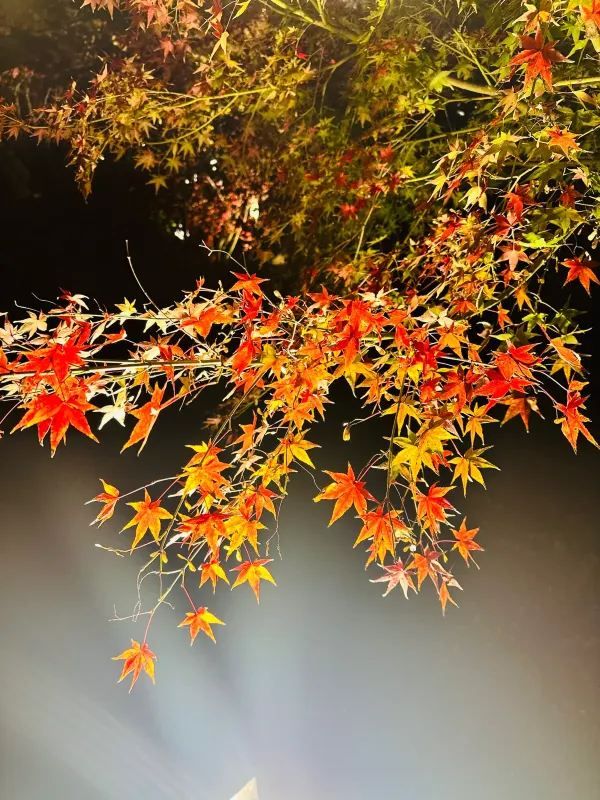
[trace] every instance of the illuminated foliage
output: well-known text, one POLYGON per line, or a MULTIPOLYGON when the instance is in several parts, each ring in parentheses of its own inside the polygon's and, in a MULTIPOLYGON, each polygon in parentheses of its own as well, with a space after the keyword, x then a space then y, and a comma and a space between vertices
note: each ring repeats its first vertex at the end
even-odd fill
POLYGON ((209 385, 223 388, 223 403, 178 473, 136 489, 119 489, 103 481, 99 525, 126 507, 133 538, 115 553, 145 552, 140 580, 155 575, 160 588, 142 642, 123 652, 123 676, 155 670, 146 637, 154 613, 180 588, 194 609, 183 619, 193 640, 222 622, 188 594, 248 584, 258 601, 262 583, 275 583, 270 566, 280 509, 294 472, 314 469, 314 429, 325 417, 335 383, 346 383, 365 411, 343 427, 344 441, 375 417, 389 419, 389 432, 366 463, 328 474, 315 500, 332 502, 330 525, 346 515, 357 517, 357 539, 378 582, 416 593, 429 584, 445 610, 460 587, 454 571, 483 549, 457 510, 467 489, 493 473, 487 427, 519 418, 527 430, 531 414, 551 414, 575 451, 581 436, 597 445, 586 424, 584 370, 577 350, 582 332, 575 311, 556 302, 565 283, 584 299, 598 279, 593 251, 597 245, 600 177, 598 166, 600 24, 596 4, 541 0, 538 4, 374 1, 349 4, 272 0, 205 7, 185 0, 86 0, 108 26, 122 24, 115 38, 126 55, 108 59, 89 86, 75 86, 28 114, 19 106, 20 85, 1 109, 4 136, 28 135, 67 142, 79 185, 87 193, 101 158, 131 154, 158 193, 157 205, 185 191, 188 215, 183 232, 252 265, 237 267, 228 284, 208 289, 203 280, 168 307, 128 302, 99 310, 86 297, 64 293, 55 306, 0 327, 0 394, 18 418, 13 429, 34 427, 54 452, 73 427, 92 439, 106 423, 133 423, 124 447, 145 445, 167 408, 192 401, 209 385), (383 473, 384 493, 374 488, 383 473))

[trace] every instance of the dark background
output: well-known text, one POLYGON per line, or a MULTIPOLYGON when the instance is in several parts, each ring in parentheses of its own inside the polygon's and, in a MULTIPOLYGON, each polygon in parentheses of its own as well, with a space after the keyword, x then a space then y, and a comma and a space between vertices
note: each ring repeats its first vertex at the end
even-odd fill
MULTIPOLYGON (((461 506, 481 532, 480 570, 457 569, 464 591, 444 620, 430 591, 406 601, 398 590, 383 601, 381 585, 368 583, 361 550, 352 551, 357 525, 350 518, 327 530, 328 507, 313 504, 314 486, 304 474, 295 480, 281 520, 283 560, 271 564, 279 588, 265 586, 259 608, 246 588, 218 593, 211 607, 228 625, 217 630, 218 646, 203 638, 190 650, 187 632, 175 628, 186 609, 178 598, 174 613, 164 609, 153 625, 149 643, 158 655, 156 688, 142 677, 131 695, 115 682, 120 667, 109 658, 141 635, 142 624, 107 622, 114 614, 129 615, 134 603, 136 564, 93 548, 94 543, 115 544, 122 518, 97 529, 87 527, 95 511, 82 502, 97 493, 100 476, 121 487, 135 487, 182 463, 184 443, 201 440, 202 407, 163 416, 142 457, 117 453, 124 439, 119 428, 98 447, 72 432, 52 462, 31 431, 0 441, 2 540, 0 698, 0 798, 8 800, 111 800, 117 798, 225 800, 256 774, 262 800, 507 800, 593 800, 600 796, 597 768, 598 736, 598 453, 584 442, 576 458, 554 424, 535 420, 528 437, 517 422, 503 429, 492 457, 503 471, 488 474, 488 492, 476 486, 461 506)), ((12 303, 39 304, 32 294, 53 299, 59 286, 109 302, 142 297, 124 259, 126 239, 143 285, 158 302, 169 302, 208 268, 202 251, 165 233, 154 217, 155 196, 125 162, 103 166, 89 202, 79 197, 59 150, 19 143, 0 146, 0 309, 24 316, 12 303)), ((318 466, 335 469, 362 464, 371 453, 368 435, 342 445, 341 422, 351 415, 344 396, 319 434, 318 466)))

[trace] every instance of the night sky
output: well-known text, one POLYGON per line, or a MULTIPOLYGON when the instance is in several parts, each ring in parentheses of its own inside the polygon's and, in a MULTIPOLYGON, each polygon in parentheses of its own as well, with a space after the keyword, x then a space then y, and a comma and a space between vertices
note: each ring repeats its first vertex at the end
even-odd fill
MULTIPOLYGON (((313 504, 314 484, 301 473, 294 482, 280 522, 282 559, 270 565, 279 587, 265 586, 259 608, 247 587, 218 593, 210 608, 228 624, 217 631, 218 644, 199 639, 191 649, 187 632, 175 627, 187 609, 178 597, 174 612, 164 607, 151 629, 150 646, 158 654, 156 687, 142 677, 131 695, 116 681, 120 666, 109 659, 141 635, 142 623, 108 622, 113 615, 130 615, 135 598, 136 559, 117 559, 93 545, 117 543, 122 516, 98 529, 88 527, 95 511, 82 503, 98 492, 98 477, 129 489, 165 474, 184 460, 184 444, 202 439, 201 421, 211 409, 200 404, 183 414, 163 414, 143 455, 117 454, 124 439, 119 428, 97 445, 73 432, 52 461, 31 430, 0 441, 2 543, 0 697, 0 799, 14 800, 111 800, 115 798, 226 800, 252 776, 257 777, 261 800, 561 800, 594 800, 600 796, 597 763, 599 736, 598 540, 600 508, 598 454, 585 442, 576 458, 552 421, 534 421, 528 437, 518 421, 501 430, 492 458, 502 472, 487 474, 488 492, 476 486, 459 506, 481 530, 480 570, 458 567, 460 607, 443 617, 431 591, 405 601, 399 590, 383 600, 381 584, 369 584, 362 549, 352 550, 357 523, 348 517, 328 530, 329 507, 313 504)), ((96 296, 106 302, 141 296, 124 259, 126 239, 145 288, 160 302, 169 302, 209 267, 201 251, 164 233, 152 217, 153 194, 125 163, 103 167, 94 194, 87 205, 76 192, 58 151, 13 144, 0 147, 0 308, 20 317, 12 302, 37 305, 34 296, 55 298, 59 287, 96 296)), ((343 445, 340 424, 352 414, 350 398, 344 395, 315 439, 323 446, 314 460, 320 468, 337 469, 365 463, 380 431, 343 445)))

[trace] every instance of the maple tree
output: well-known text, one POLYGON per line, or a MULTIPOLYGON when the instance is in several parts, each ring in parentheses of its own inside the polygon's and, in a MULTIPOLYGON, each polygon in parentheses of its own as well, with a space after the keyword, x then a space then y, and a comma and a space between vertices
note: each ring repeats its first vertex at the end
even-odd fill
POLYGON ((335 384, 347 384, 365 412, 343 425, 344 442, 375 418, 389 420, 389 431, 366 464, 327 474, 314 500, 332 502, 330 525, 347 515, 357 518, 356 546, 366 547, 366 563, 389 593, 399 585, 405 598, 429 585, 445 612, 460 584, 454 572, 483 550, 477 529, 457 522, 461 497, 493 469, 486 427, 519 419, 528 431, 531 414, 551 414, 575 451, 581 437, 597 447, 585 414, 585 374, 579 347, 584 330, 563 286, 584 298, 598 282, 596 258, 600 212, 599 13, 596 2, 406 2, 361 0, 351 6, 322 0, 271 0, 204 4, 187 0, 87 0, 81 12, 98 29, 113 32, 99 72, 61 88, 57 75, 38 106, 33 101, 43 81, 35 70, 16 65, 5 74, 0 135, 64 142, 82 192, 92 192, 94 173, 104 158, 130 156, 157 191, 157 204, 175 235, 202 240, 214 259, 236 264, 231 276, 214 286, 202 278, 174 303, 160 308, 150 297, 104 309, 83 296, 65 291, 53 305, 14 320, 5 315, 0 330, 0 393, 17 430, 33 427, 54 453, 73 428, 95 441, 107 423, 133 424, 123 447, 144 448, 168 409, 192 402, 210 385, 223 389, 222 403, 180 470, 149 485, 122 490, 102 480, 97 524, 126 513, 127 547, 108 547, 120 555, 144 553, 138 584, 153 576, 159 585, 155 604, 132 615, 145 618, 144 637, 118 656, 133 685, 143 670, 153 679, 155 658, 146 641, 154 615, 179 589, 192 608, 182 622, 193 642, 200 631, 214 640, 212 625, 224 624, 192 595, 248 585, 258 602, 263 583, 276 584, 271 568, 281 506, 294 472, 315 469, 312 430, 326 417, 335 384), (170 204, 184 197, 185 223, 169 215, 170 204), (385 491, 376 492, 377 475, 385 475, 385 491))

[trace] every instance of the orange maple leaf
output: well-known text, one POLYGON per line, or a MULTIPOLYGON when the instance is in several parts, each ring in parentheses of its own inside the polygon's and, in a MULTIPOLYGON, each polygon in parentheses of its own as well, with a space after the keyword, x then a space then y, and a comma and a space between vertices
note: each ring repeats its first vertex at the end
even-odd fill
POLYGON ((254 436, 256 429, 256 415, 253 414, 252 422, 248 424, 240 424, 240 426, 242 433, 238 438, 233 441, 233 445, 240 444, 239 454, 242 455, 254 447, 254 436))
POLYGON ((237 280, 230 289, 233 291, 240 291, 259 296, 263 296, 264 293, 260 287, 260 284, 267 281, 269 279, 261 278, 254 274, 239 273, 231 272, 237 280))
POLYGON ((100 526, 113 515, 116 504, 120 496, 119 490, 115 487, 107 483, 102 479, 100 479, 104 491, 95 496, 90 502, 100 502, 104 504, 103 508, 100 511, 92 524, 97 522, 100 526))
POLYGON ((248 582, 258 602, 260 601, 260 581, 264 580, 268 581, 274 585, 276 585, 275 581, 265 565, 271 562, 274 559, 255 559, 257 560, 244 562, 239 566, 232 569, 239 573, 232 587, 233 588, 246 582, 248 582))
POLYGON ((137 680, 142 670, 149 676, 153 683, 155 682, 155 667, 154 663, 156 656, 150 649, 145 641, 140 643, 132 639, 131 646, 118 655, 112 658, 115 660, 124 660, 122 671, 118 680, 120 683, 128 674, 132 673, 132 680, 129 691, 131 691, 137 680))
POLYGON ((408 529, 396 514, 385 509, 383 505, 379 505, 376 509, 366 512, 361 518, 363 526, 355 542, 354 547, 365 540, 372 539, 372 544, 369 549, 370 554, 367 561, 367 565, 376 559, 381 563, 388 552, 393 556, 395 551, 395 535, 405 533, 408 529))
POLYGON ((536 399, 532 397, 519 396, 506 399, 503 402, 507 407, 505 415, 501 423, 502 425, 519 415, 522 420, 525 428, 529 433, 529 419, 532 410, 541 416, 536 399))
POLYGON ((423 553, 414 553, 412 562, 408 565, 407 569, 417 569, 417 585, 419 590, 423 582, 429 576, 437 589, 438 583, 438 573, 443 572, 443 568, 437 563, 441 553, 433 549, 428 549, 423 553))
POLYGON ((219 579, 224 581, 229 585, 229 580, 225 572, 218 559, 214 558, 209 561, 202 563, 201 568, 200 587, 209 580, 211 581, 214 593, 216 589, 216 584, 219 579))
POLYGON ((460 527, 456 530, 452 531, 453 535, 457 541, 453 545, 453 549, 457 550, 468 565, 470 560, 474 560, 471 554, 472 551, 483 551, 483 549, 474 539, 480 528, 471 529, 467 529, 466 524, 466 516, 462 522, 460 527))
POLYGON ((146 488, 144 491, 144 501, 126 503, 137 511, 133 518, 124 526, 123 530, 136 526, 135 536, 130 550, 134 549, 146 533, 148 529, 155 540, 158 544, 161 524, 161 520, 170 519, 172 516, 170 512, 160 506, 160 499, 152 500, 146 488))
POLYGON ((336 501, 329 523, 329 527, 344 514, 353 505, 358 514, 362 516, 366 513, 368 500, 376 500, 365 487, 365 482, 357 479, 354 473, 352 466, 348 463, 348 469, 346 474, 338 472, 325 471, 334 481, 313 499, 315 503, 324 499, 336 501))
POLYGON ((448 586, 452 586, 459 589, 463 589, 454 578, 450 577, 444 576, 440 585, 438 593, 443 615, 445 615, 446 607, 448 602, 452 603, 454 606, 458 607, 458 605, 450 595, 448 586))
POLYGON ((131 411, 132 416, 136 417, 138 420, 133 429, 129 438, 122 448, 121 452, 136 443, 142 441, 138 454, 142 450, 156 421, 161 408, 164 394, 164 387, 160 388, 157 384, 154 388, 151 400, 138 409, 131 411))
POLYGON ((260 518, 265 509, 270 512, 273 516, 276 516, 276 509, 272 499, 277 497, 276 493, 266 487, 262 485, 257 487, 251 487, 241 494, 240 499, 240 507, 248 514, 254 513, 256 518, 260 518))
POLYGON ((506 352, 496 352, 494 355, 494 360, 502 376, 505 380, 510 381, 515 374, 528 378, 531 377, 531 368, 540 362, 540 358, 532 352, 534 345, 527 345, 515 346, 510 344, 506 352))
POLYGON ((418 491, 416 495, 417 507, 417 514, 420 520, 433 532, 439 532, 440 528, 440 523, 446 521, 447 511, 453 508, 450 502, 445 499, 445 495, 454 487, 440 487, 434 484, 428 488, 427 494, 418 491))
POLYGON ((547 131, 550 140, 549 144, 551 148, 558 148, 568 157, 572 151, 576 151, 581 149, 578 143, 577 143, 575 135, 566 129, 562 130, 557 127, 547 131))
POLYGON ((580 8, 585 22, 590 23, 596 27, 600 32, 600 0, 592 0, 591 5, 585 5, 580 8))
POLYGON ((599 284, 600 282, 593 269, 598 265, 596 261, 583 261, 580 257, 566 260, 560 263, 569 270, 563 285, 575 280, 579 281, 588 294, 590 294, 590 282, 599 284))
POLYGON ((177 627, 189 626, 190 640, 190 645, 194 643, 196 637, 199 632, 203 632, 214 642, 216 642, 214 634, 211 626, 215 624, 224 625, 226 624, 209 611, 206 607, 199 607, 193 612, 188 612, 183 620, 177 627))
POLYGON ((231 365, 234 372, 238 374, 242 373, 251 363, 260 350, 260 346, 258 340, 250 335, 247 335, 240 343, 236 351, 231 358, 231 365))
POLYGON ((221 488, 228 482, 221 474, 227 467, 227 463, 220 461, 218 456, 222 450, 210 442, 191 446, 195 453, 184 468, 185 478, 184 492, 186 495, 197 490, 204 496, 218 497, 222 496, 221 488))

